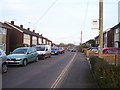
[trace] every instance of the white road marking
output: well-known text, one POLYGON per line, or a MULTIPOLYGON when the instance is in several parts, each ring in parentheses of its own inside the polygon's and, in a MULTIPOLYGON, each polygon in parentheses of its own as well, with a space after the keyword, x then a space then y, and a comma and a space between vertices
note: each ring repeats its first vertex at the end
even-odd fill
POLYGON ((52 89, 56 88, 63 77, 64 77, 65 73, 67 73, 68 70, 74 60, 74 59, 77 54, 76 52, 73 57, 66 67, 64 68, 59 76, 56 80, 51 87, 51 89, 52 89))

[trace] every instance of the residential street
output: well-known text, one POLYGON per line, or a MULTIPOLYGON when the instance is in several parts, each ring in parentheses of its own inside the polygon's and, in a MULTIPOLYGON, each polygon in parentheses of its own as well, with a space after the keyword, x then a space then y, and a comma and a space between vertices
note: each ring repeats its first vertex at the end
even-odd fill
POLYGON ((79 53, 71 52, 67 52, 64 54, 54 55, 50 58, 43 60, 41 60, 37 62, 28 64, 26 67, 18 66, 9 66, 9 68, 8 72, 3 75, 3 83, 2 83, 3 88, 94 88, 98 87, 93 77, 91 72, 90 71, 89 65, 86 59, 83 54, 79 53))
POLYGON ((61 88, 98 88, 98 86, 90 70, 90 68, 88 64, 88 62, 85 57, 82 53, 78 53, 73 64, 70 69, 61 85, 61 88))

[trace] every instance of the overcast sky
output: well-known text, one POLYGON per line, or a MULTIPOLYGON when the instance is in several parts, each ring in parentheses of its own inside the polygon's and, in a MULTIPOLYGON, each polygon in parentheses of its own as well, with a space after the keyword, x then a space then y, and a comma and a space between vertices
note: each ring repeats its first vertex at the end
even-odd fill
MULTIPOLYGON (((100 18, 99 17, 99 0, 0 0, 3 3, 0 3, 0 21, 5 22, 3 21, 7 21, 9 22, 12 20, 14 20, 16 25, 21 25, 21 24, 26 28, 30 27, 32 31, 34 29, 35 29, 37 33, 43 34, 43 36, 48 38, 57 44, 62 43, 70 43, 79 44, 80 42, 80 33, 82 30, 83 34, 83 42, 85 42, 90 39, 92 39, 96 36, 98 35, 98 30, 92 30, 92 20, 100 18)), ((103 0, 104 2, 104 30, 105 30, 112 27, 118 23, 118 1, 120 1, 120 0, 103 0)))

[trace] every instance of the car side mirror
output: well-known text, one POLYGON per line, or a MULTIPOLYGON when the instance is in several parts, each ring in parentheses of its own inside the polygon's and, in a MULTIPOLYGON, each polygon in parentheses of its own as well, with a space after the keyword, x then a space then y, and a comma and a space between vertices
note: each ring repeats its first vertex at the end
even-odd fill
POLYGON ((48 49, 45 50, 48 51, 48 49))

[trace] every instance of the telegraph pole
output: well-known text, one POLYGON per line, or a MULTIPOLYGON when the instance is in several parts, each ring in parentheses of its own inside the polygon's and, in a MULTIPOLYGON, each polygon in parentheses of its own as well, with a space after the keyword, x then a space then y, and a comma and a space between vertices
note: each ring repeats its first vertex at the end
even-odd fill
POLYGON ((82 30, 81 32, 81 41, 80 41, 82 45, 82 30))
POLYGON ((99 0, 99 57, 102 58, 103 48, 103 0, 99 0))

